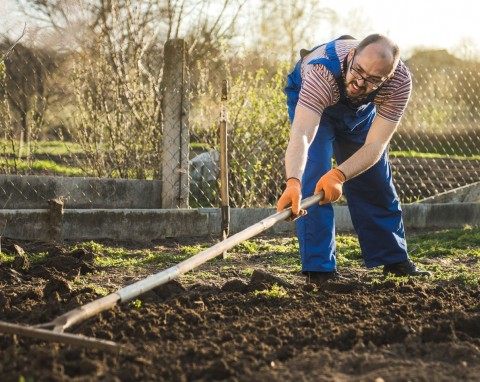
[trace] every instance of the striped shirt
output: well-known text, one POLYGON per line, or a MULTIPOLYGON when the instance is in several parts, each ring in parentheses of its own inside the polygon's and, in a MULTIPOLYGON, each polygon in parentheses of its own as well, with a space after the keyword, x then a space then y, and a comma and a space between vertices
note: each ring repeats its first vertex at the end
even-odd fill
MULTIPOLYGON (((333 75, 326 67, 321 64, 308 65, 311 60, 323 57, 327 57, 325 51, 326 46, 324 45, 309 53, 303 60, 301 73, 302 79, 302 85, 299 97, 299 103, 308 108, 321 115, 326 107, 336 104, 340 99, 340 94, 337 83, 333 75)), ((405 64, 400 60, 395 71, 394 76, 383 84, 378 91, 374 101, 377 113, 385 119, 396 123, 400 121, 409 99, 412 88, 412 83, 410 73, 405 64)), ((336 51, 341 64, 352 48, 356 47, 360 42, 357 40, 338 40, 336 43, 336 51)), ((344 67, 341 65, 343 78, 345 79, 344 67)))

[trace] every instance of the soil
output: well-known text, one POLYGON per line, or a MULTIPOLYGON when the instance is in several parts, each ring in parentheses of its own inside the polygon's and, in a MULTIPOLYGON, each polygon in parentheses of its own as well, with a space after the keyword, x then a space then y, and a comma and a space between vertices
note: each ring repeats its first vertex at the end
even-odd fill
MULTIPOLYGON (((124 348, 118 353, 49 342, 25 337, 0 334, 0 375, 2 381, 318 381, 393 381, 480 381, 480 286, 464 286, 418 279, 393 281, 363 269, 346 269, 343 274, 350 279, 331 282, 320 288, 307 284, 301 275, 288 275, 276 272, 265 257, 250 255, 231 267, 220 268, 221 261, 202 265, 188 278, 182 277, 146 293, 134 301, 120 304, 71 328, 69 332, 117 342, 124 348), (276 297, 262 291, 271 289, 276 282, 286 293, 276 297), (255 270, 251 276, 244 276, 249 268, 255 270)), ((2 250, 18 254, 13 264, 0 264, 0 320, 29 326, 47 322, 66 312, 101 297, 98 286, 113 291, 160 270, 156 269, 100 269, 93 264, 96 254, 83 250, 70 251, 65 247, 40 243, 15 243, 2 241, 2 250), (49 253, 43 261, 32 265, 22 253, 24 248, 28 252, 49 253)))
POLYGON ((392 169, 393 173, 393 180, 398 194, 401 201, 406 203, 415 201, 429 197, 464 186, 478 182, 480 182, 480 160, 464 160, 447 158, 443 159, 419 158, 400 158, 391 158, 392 169))

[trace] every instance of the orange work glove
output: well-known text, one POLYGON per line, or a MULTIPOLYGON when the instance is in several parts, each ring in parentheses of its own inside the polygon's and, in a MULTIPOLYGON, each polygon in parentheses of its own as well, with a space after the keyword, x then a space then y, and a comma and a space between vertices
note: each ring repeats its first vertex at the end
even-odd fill
POLYGON ((279 212, 291 205, 292 209, 293 219, 289 219, 290 221, 302 216, 306 215, 307 211, 303 209, 300 209, 301 193, 301 182, 296 178, 289 178, 287 181, 287 186, 279 200, 277 204, 277 212, 279 212))
POLYGON ((346 179, 345 175, 339 169, 335 168, 323 175, 317 183, 315 189, 314 194, 318 194, 322 189, 324 192, 324 197, 320 204, 332 203, 337 201, 342 195, 342 186, 346 179))

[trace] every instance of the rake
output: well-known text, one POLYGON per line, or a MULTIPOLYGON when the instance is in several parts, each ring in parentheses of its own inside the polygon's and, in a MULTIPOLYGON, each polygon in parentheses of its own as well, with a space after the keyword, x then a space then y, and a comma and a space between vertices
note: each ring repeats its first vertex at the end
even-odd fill
MULTIPOLYGON (((30 337, 48 341, 57 342, 86 347, 114 351, 118 351, 123 348, 116 342, 94 338, 76 334, 64 333, 65 330, 98 314, 114 307, 119 303, 128 301, 172 280, 212 259, 239 244, 270 228, 278 222, 291 218, 291 207, 272 215, 203 251, 173 266, 123 288, 113 293, 74 309, 56 318, 50 322, 31 326, 25 326, 0 321, 0 333, 5 333, 30 337)), ((321 201, 324 196, 323 191, 305 199, 301 202, 301 208, 305 209, 321 201)))

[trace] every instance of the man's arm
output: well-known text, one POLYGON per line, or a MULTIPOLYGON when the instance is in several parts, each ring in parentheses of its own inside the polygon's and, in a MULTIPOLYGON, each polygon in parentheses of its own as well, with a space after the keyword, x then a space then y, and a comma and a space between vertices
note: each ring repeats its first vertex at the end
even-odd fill
POLYGON ((301 180, 305 169, 307 158, 308 149, 314 138, 320 121, 320 116, 315 112, 299 104, 296 108, 295 115, 291 128, 290 137, 286 152, 285 163, 287 179, 292 177, 301 180))
POLYGON ((281 211, 291 205, 294 219, 306 214, 306 211, 300 209, 301 195, 301 181, 305 168, 307 159, 308 149, 315 136, 320 120, 320 116, 311 110, 299 104, 296 107, 294 120, 291 127, 290 138, 287 148, 286 153, 285 163, 287 179, 287 186, 277 204, 277 211, 281 211))
MULTIPOLYGON (((316 113, 298 104, 296 111, 295 118, 292 125, 289 143, 287 149, 285 162, 287 178, 297 178, 301 181, 306 164, 308 149, 315 136, 320 120, 320 116, 316 113)), ((363 146, 345 162, 337 167, 346 177, 346 179, 350 179, 362 173, 370 168, 378 161, 385 150, 393 135, 399 123, 386 120, 377 114, 370 128, 365 142, 363 146)))
POLYGON ((374 165, 378 161, 385 150, 393 135, 399 123, 388 121, 377 114, 370 128, 364 145, 354 154, 347 160, 337 167, 345 176, 347 180, 352 178, 364 172, 374 165))
MULTIPOLYGON (((377 115, 370 128, 364 145, 346 161, 320 178, 315 189, 315 194, 324 189, 325 195, 322 204, 336 201, 341 196, 342 183, 364 172, 374 165, 380 159, 399 123, 389 121, 377 115)), ((285 163, 288 182, 287 187, 277 205, 277 211, 281 211, 291 204, 293 216, 298 217, 303 215, 307 212, 300 209, 301 193, 301 181, 306 164, 308 149, 316 134, 321 117, 316 113, 298 104, 292 126, 290 138, 287 149, 285 163)))

